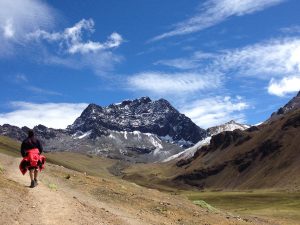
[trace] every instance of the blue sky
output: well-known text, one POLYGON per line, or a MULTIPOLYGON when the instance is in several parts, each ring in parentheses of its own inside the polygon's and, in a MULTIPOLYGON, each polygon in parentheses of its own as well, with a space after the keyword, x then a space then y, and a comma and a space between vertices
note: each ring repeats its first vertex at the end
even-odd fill
POLYGON ((0 124, 9 123, 19 126, 43 124, 56 128, 64 128, 74 120, 89 103, 94 103, 104 106, 124 100, 148 96, 155 100, 163 97, 172 103, 180 112, 185 114, 201 127, 205 128, 234 119, 243 123, 255 124, 266 119, 300 90, 300 2, 296 0, 216 0, 190 1, 177 0, 151 1, 129 0, 125 1, 113 0, 109 1, 99 0, 80 1, 0 0, 0 124))

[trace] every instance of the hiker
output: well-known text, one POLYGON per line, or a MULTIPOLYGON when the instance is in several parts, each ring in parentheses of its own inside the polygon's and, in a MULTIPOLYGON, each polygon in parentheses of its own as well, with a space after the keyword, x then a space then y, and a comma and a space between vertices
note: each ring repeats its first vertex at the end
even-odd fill
POLYGON ((37 176, 38 178, 38 169, 40 170, 44 169, 45 157, 40 154, 43 152, 43 148, 40 142, 35 136, 33 130, 29 130, 28 133, 28 137, 22 142, 21 147, 21 154, 23 158, 21 162, 19 167, 23 175, 29 170, 29 173, 31 181, 30 188, 32 188, 38 185, 37 176))

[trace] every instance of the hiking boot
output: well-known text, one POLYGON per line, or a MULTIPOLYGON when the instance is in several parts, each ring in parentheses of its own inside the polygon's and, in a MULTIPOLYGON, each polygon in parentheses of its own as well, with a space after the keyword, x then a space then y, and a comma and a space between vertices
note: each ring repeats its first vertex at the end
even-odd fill
POLYGON ((37 179, 34 179, 34 186, 37 186, 38 184, 38 183, 37 179))
POLYGON ((34 188, 35 186, 35 181, 33 179, 31 182, 30 188, 34 188))

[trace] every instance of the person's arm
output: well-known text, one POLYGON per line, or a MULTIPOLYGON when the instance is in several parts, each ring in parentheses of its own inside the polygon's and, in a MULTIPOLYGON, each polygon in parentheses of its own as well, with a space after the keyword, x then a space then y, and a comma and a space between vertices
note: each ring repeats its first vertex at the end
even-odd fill
POLYGON ((42 153, 43 152, 43 148, 42 145, 39 140, 37 140, 38 150, 39 148, 39 153, 42 153))
POLYGON ((24 142, 22 142, 21 147, 21 152, 20 150, 22 157, 23 157, 27 156, 26 155, 25 149, 24 142))

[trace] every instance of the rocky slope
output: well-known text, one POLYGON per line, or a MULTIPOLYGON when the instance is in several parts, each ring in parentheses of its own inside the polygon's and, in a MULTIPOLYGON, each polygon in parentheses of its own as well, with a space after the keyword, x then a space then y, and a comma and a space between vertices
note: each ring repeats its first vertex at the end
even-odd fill
POLYGON ((213 136, 226 131, 240 130, 244 130, 250 128, 250 126, 248 125, 238 123, 233 120, 221 125, 212 127, 207 129, 207 134, 208 136, 191 147, 186 149, 183 151, 177 154, 171 156, 163 161, 166 162, 173 160, 185 160, 190 158, 194 156, 195 152, 201 148, 202 147, 210 144, 210 141, 212 137, 213 136))
POLYGON ((105 135, 109 135, 111 131, 126 131, 128 132, 139 131, 143 133, 151 133, 163 138, 168 139, 176 143, 183 143, 187 146, 195 144, 206 136, 206 131, 200 128, 184 115, 179 113, 169 102, 163 99, 153 101, 149 97, 144 97, 131 101, 130 99, 119 104, 113 104, 106 107, 102 107, 91 103, 76 120, 72 125, 68 127, 68 131, 72 134, 79 132, 85 133, 90 131, 90 138, 96 138, 105 135))
POLYGON ((296 96, 290 100, 287 104, 282 107, 280 107, 277 111, 277 112, 272 113, 272 114, 269 120, 267 121, 271 121, 289 112, 300 108, 300 90, 297 95, 298 96, 296 96))

